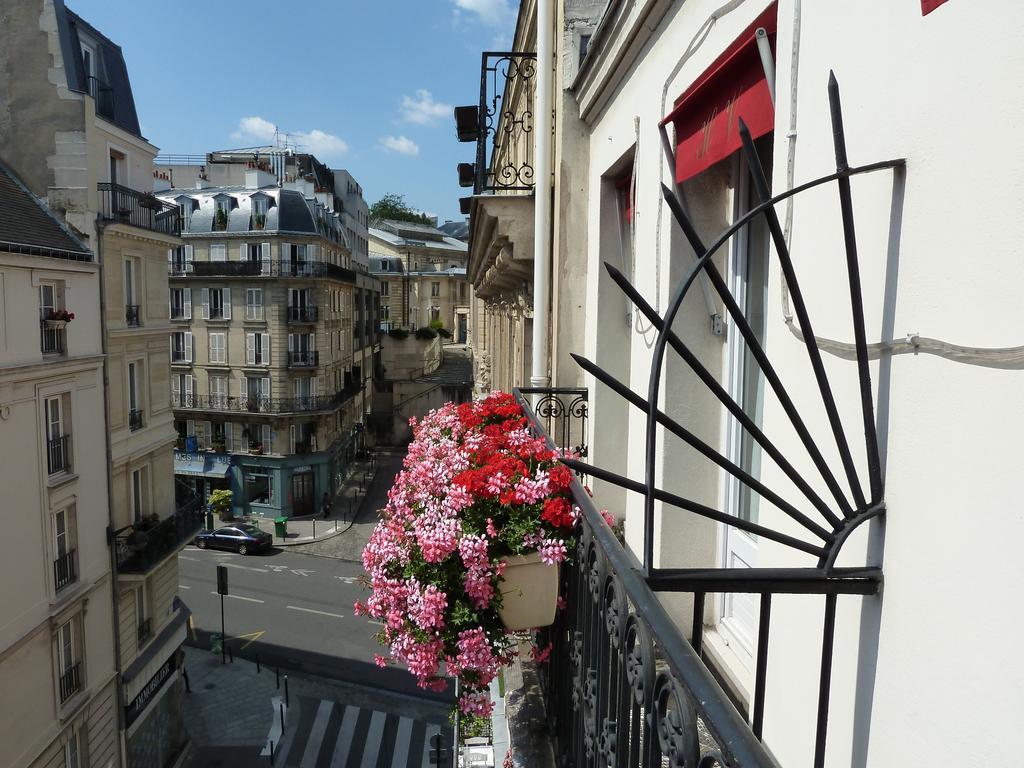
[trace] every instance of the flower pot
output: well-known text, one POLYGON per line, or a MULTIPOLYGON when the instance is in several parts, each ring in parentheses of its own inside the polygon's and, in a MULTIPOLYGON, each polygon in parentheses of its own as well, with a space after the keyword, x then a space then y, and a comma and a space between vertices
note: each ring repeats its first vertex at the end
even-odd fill
POLYGON ((535 552, 526 555, 512 556, 506 559, 506 566, 499 584, 499 589, 502 595, 502 605, 497 612, 508 630, 521 630, 552 625, 557 607, 559 569, 557 565, 548 565, 542 562, 540 554, 535 552))
POLYGON ((60 330, 65 328, 68 321, 62 320, 47 319, 45 322, 47 328, 60 330))

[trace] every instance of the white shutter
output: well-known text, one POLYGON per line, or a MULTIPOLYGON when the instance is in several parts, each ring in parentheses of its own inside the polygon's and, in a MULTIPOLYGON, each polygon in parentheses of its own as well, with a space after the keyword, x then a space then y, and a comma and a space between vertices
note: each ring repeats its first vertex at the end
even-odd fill
POLYGON ((201 289, 202 317, 204 319, 209 319, 210 315, 210 293, 209 289, 205 287, 201 289))
POLYGON ((176 405, 180 403, 180 392, 181 394, 180 385, 181 387, 180 380, 178 375, 171 375, 171 385, 172 405, 176 405))
POLYGON ((192 374, 185 374, 185 393, 188 405, 191 405, 191 400, 194 390, 194 380, 192 374))
POLYGON ((225 448, 227 453, 231 453, 233 449, 233 424, 229 422, 224 424, 225 448))
POLYGON ((296 429, 294 424, 289 426, 290 434, 290 453, 295 454, 296 434, 296 429))
POLYGON ((191 363, 193 360, 193 335, 190 331, 185 333, 185 355, 186 361, 191 363))
POLYGON ((255 333, 246 333, 246 362, 249 366, 255 364, 255 333))
POLYGON ((307 247, 307 261, 316 261, 318 252, 318 246, 315 244, 308 244, 307 247))
POLYGON ((310 381, 310 392, 311 396, 316 397, 318 394, 318 377, 312 377, 310 381))
POLYGON ((174 289, 169 289, 169 313, 168 317, 173 319, 173 301, 174 289))
POLYGON ((267 333, 262 333, 262 342, 263 364, 270 364, 271 359, 270 356, 270 335, 267 333))
POLYGON ((265 275, 269 275, 271 270, 271 242, 264 242, 262 245, 261 251, 262 273, 265 275))
POLYGON ((213 447, 211 446, 213 432, 212 427, 212 423, 209 421, 203 421, 204 429, 204 440, 206 447, 213 447))
POLYGON ((294 345, 295 338, 295 334, 288 334, 288 352, 291 353, 295 351, 295 343, 294 345))
POLYGON ((248 245, 246 243, 242 243, 239 245, 238 260, 243 262, 247 260, 247 249, 248 245))
POLYGON ((271 381, 269 377, 262 377, 261 380, 261 392, 264 397, 268 399, 271 397, 271 381))
POLYGON ((261 435, 265 453, 271 453, 275 436, 274 432, 268 424, 263 424, 261 427, 261 435))
POLYGON ((183 296, 184 317, 187 319, 192 319, 192 301, 191 297, 192 293, 192 288, 182 288, 183 296))
POLYGON ((169 275, 173 270, 174 258, 174 248, 169 248, 167 252, 168 267, 168 271, 169 275))
POLYGON ((231 288, 229 286, 222 289, 223 315, 224 319, 231 320, 231 288))

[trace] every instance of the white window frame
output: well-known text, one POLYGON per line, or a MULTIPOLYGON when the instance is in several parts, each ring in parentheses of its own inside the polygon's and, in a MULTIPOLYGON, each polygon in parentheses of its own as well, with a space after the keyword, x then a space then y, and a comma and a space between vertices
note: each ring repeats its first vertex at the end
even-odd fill
POLYGON ((129 499, 133 522, 137 523, 147 516, 150 508, 148 473, 148 465, 144 465, 129 471, 129 499))
POLYGON ((192 315, 191 288, 169 288, 169 318, 173 320, 188 320, 192 319, 192 315), (180 297, 179 305, 181 308, 181 317, 174 317, 175 299, 176 295, 180 297))
POLYGON ((211 406, 227 407, 229 395, 229 377, 222 374, 210 374, 208 380, 208 387, 211 406))
POLYGON ((258 366, 269 365, 271 360, 270 351, 270 335, 267 333, 246 333, 246 365, 258 366))
POLYGON ((193 361, 193 335, 191 331, 176 331, 171 334, 170 342, 171 350, 171 360, 173 364, 191 364, 193 361), (174 361, 175 340, 180 336, 182 338, 184 359, 180 361, 174 361))
POLYGON ((212 332, 208 334, 209 342, 209 362, 212 364, 227 365, 228 361, 228 353, 227 349, 228 339, 228 334, 225 332, 212 332))
POLYGON ((263 288, 246 288, 246 312, 245 319, 251 321, 264 321, 264 313, 263 288), (258 298, 258 302, 253 300, 258 298))
POLYGON ((227 251, 226 244, 222 243, 217 243, 215 244, 210 244, 209 249, 209 258, 210 262, 227 262, 227 251))
POLYGON ((126 373, 128 404, 129 411, 137 410, 144 412, 141 382, 144 380, 145 375, 142 359, 128 361, 127 366, 126 373))

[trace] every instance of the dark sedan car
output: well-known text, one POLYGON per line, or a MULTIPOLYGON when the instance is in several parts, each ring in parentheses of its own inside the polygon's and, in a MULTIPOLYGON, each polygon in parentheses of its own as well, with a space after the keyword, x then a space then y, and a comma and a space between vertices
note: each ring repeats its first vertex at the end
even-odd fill
POLYGON ((272 544, 272 536, 255 525, 242 523, 210 531, 204 531, 195 537, 194 544, 201 549, 209 548, 233 550, 243 555, 253 552, 269 549, 272 544))

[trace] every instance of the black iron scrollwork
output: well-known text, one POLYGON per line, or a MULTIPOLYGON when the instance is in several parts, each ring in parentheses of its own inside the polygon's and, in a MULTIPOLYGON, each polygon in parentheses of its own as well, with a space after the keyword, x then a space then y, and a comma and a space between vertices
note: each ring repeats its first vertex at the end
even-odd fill
POLYGON ((485 52, 482 57, 481 71, 476 176, 474 194, 498 191, 529 191, 534 186, 534 112, 533 107, 537 68, 535 52, 485 52))

